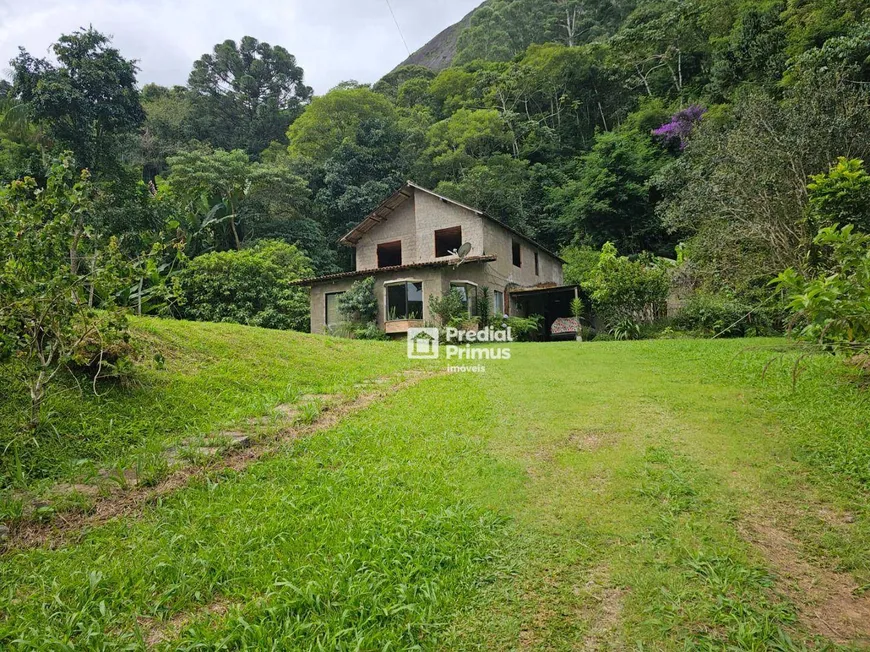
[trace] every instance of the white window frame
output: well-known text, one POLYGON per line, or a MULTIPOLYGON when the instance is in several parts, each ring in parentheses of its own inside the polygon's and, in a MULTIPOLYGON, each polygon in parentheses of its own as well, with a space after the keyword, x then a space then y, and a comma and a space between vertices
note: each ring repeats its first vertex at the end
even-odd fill
POLYGON ((496 290, 493 293, 493 307, 494 311, 501 320, 505 314, 505 292, 496 290), (501 306, 499 310, 498 304, 500 299, 501 306))
MULTIPOLYGON (((328 308, 329 302, 329 298, 334 296, 339 298, 344 295, 347 291, 337 291, 335 292, 324 292, 324 324, 328 330, 329 329, 340 325, 344 323, 343 321, 338 321, 334 323, 329 323, 329 313, 328 308)), ((339 318, 341 318, 337 304, 336 307, 336 312, 339 318)))
MULTIPOLYGON (((450 287, 451 292, 455 286, 470 286, 474 288, 475 292, 474 303, 476 304, 479 299, 479 285, 471 281, 461 280, 453 280, 449 281, 450 287)), ((474 316, 474 308, 471 301, 468 296, 468 292, 466 289, 466 298, 468 314, 469 318, 474 316)))

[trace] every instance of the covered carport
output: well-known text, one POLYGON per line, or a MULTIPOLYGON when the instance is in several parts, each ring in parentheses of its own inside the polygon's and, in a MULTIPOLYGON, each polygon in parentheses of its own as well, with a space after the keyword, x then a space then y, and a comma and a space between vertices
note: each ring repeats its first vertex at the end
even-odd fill
POLYGON ((553 324, 559 319, 572 317, 571 304, 575 298, 579 298, 583 301, 585 310, 584 318, 588 324, 592 317, 589 308, 589 301, 578 285, 524 288, 513 288, 508 291, 510 311, 511 316, 527 317, 533 315, 541 315, 544 319, 543 323, 542 338, 545 342, 555 338, 552 331, 553 324))

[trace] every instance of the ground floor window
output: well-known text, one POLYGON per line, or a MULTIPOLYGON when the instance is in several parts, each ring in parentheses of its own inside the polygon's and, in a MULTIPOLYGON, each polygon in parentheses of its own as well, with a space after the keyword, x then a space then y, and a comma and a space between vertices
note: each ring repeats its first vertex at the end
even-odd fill
POLYGON ((496 291, 493 293, 494 301, 494 314, 500 318, 505 314, 505 310, 504 293, 500 291, 496 291))
POLYGON ((468 283, 459 283, 450 283, 451 291, 455 291, 458 292, 469 315, 470 316, 477 314, 477 309, 478 289, 476 285, 468 283))
POLYGON ((338 293, 329 293, 325 295, 325 322, 327 327, 333 327, 338 325, 344 321, 339 311, 339 299, 345 292, 340 292, 338 293))
POLYGON ((388 285, 386 289, 387 307, 387 321, 406 320, 423 320, 423 282, 407 282, 405 283, 388 285))

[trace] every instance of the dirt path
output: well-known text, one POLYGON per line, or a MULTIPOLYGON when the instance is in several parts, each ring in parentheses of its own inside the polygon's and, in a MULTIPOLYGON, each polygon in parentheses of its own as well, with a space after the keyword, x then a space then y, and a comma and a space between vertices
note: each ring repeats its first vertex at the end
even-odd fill
POLYGON ((408 371, 397 377, 379 378, 370 383, 374 390, 363 392, 351 401, 334 395, 316 397, 321 408, 315 421, 305 425, 292 425, 299 412, 297 405, 277 406, 277 410, 289 424, 267 439, 246 441, 244 446, 229 449, 223 455, 219 448, 203 449, 211 452, 203 464, 176 466, 169 475, 155 486, 117 488, 108 495, 96 494, 93 509, 86 513, 58 514, 49 524, 33 520, 25 521, 12 530, 9 537, 3 544, 3 552, 46 545, 53 547, 63 544, 87 529, 117 518, 138 518, 149 505, 208 474, 225 470, 241 471, 264 456, 275 452, 290 442, 331 428, 350 414, 363 410, 375 402, 438 374, 419 371, 408 371))

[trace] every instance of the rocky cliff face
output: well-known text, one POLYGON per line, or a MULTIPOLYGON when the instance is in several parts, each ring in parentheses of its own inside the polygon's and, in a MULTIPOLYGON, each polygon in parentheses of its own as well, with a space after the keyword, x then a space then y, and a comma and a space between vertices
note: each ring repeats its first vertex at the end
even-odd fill
POLYGON ((419 65, 431 69, 437 73, 450 66, 456 54, 458 37, 470 21, 477 8, 460 21, 444 30, 408 58, 397 67, 412 65, 419 65))

